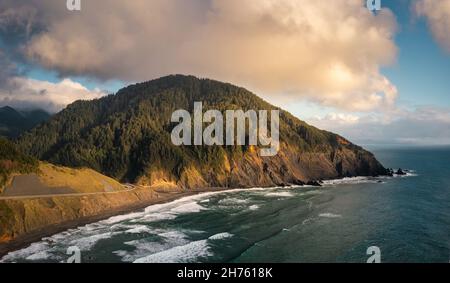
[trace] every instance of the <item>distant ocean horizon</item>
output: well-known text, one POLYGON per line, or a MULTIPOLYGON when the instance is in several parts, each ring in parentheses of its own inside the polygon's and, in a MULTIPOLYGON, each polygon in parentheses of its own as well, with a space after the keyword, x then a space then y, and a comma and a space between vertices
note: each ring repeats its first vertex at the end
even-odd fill
POLYGON ((71 246, 77 246, 81 251, 82 262, 286 262, 367 262, 367 248, 374 246, 380 249, 381 262, 437 262, 448 263, 450 259, 450 146, 407 146, 365 145, 385 167, 408 169, 408 176, 370 178, 366 177, 347 178, 340 180, 326 181, 323 187, 260 188, 213 192, 187 197, 165 204, 151 206, 141 211, 117 216, 51 236, 2 258, 2 262, 63 262, 67 260, 67 249, 71 246))

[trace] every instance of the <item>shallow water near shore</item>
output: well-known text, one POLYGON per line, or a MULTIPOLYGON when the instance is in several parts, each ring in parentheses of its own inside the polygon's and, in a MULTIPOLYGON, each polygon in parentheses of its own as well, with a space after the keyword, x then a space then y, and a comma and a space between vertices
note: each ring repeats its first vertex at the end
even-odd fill
POLYGON ((386 167, 411 169, 409 176, 389 178, 366 178, 362 177, 324 182, 324 187, 260 188, 207 193, 183 198, 169 203, 151 206, 143 211, 118 216, 51 236, 26 248, 9 254, 3 258, 2 262, 65 262, 70 256, 66 254, 69 247, 76 246, 81 250, 82 262, 366 262, 368 246, 378 246, 381 250, 381 261, 386 262, 450 262, 450 166, 450 148, 417 148, 399 149, 373 148, 373 152, 386 167))

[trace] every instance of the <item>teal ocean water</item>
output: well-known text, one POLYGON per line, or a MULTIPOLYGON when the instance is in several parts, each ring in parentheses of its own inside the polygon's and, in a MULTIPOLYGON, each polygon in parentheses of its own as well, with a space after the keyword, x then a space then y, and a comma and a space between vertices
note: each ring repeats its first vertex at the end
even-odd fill
POLYGON ((304 187, 239 190, 218 193, 214 192, 182 199, 166 204, 152 206, 143 211, 115 217, 64 232, 44 239, 22 250, 11 253, 3 258, 3 262, 65 262, 69 256, 65 253, 70 245, 80 248, 82 262, 299 262, 367 262, 367 249, 374 245, 381 249, 381 262, 450 262, 450 148, 371 148, 378 158, 386 167, 410 169, 408 176, 388 178, 354 178, 327 182, 322 188, 304 187))

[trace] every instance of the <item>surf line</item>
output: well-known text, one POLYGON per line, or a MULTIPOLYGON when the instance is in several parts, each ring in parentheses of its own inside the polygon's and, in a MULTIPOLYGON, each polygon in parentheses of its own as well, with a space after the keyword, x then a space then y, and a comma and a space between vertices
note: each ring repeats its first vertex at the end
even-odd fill
POLYGON ((226 122, 224 125, 224 115, 218 110, 208 110, 203 114, 203 102, 194 102, 194 122, 192 125, 192 118, 190 113, 185 110, 177 110, 172 114, 171 123, 180 123, 172 130, 171 137, 172 143, 177 146, 186 145, 192 145, 199 146, 203 145, 212 146, 221 146, 225 145, 229 146, 240 145, 256 146, 261 145, 260 154, 265 157, 277 155, 280 148, 279 135, 279 110, 271 110, 270 135, 268 133, 268 110, 248 110, 245 114, 243 110, 229 110, 225 111, 226 122), (203 130, 204 123, 211 123, 207 127, 203 130), (226 128, 225 133, 226 137, 224 143, 224 127, 226 128), (193 139, 192 138, 192 127, 194 128, 193 139), (246 143, 246 137, 248 135, 248 143, 246 143), (248 124, 248 133, 246 131, 248 124))

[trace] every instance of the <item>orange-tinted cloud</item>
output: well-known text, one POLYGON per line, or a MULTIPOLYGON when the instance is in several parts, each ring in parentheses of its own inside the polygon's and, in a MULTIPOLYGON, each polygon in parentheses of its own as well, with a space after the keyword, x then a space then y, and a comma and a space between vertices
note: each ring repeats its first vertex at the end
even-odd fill
POLYGON ((441 46, 450 53, 450 0, 418 0, 415 5, 416 13, 420 16, 424 16, 427 20, 431 30, 434 36, 441 46))
POLYGON ((312 1, 308 0, 185 0, 82 1, 82 12, 68 12, 60 0, 31 1, 43 16, 46 28, 28 41, 24 48, 27 57, 48 68, 57 70, 63 74, 90 75, 107 79, 115 78, 131 81, 140 81, 174 73, 181 73, 213 78, 238 84, 264 95, 272 101, 286 101, 306 99, 325 105, 348 110, 367 111, 394 106, 398 90, 380 71, 381 67, 390 64, 395 60, 397 49, 393 39, 396 28, 396 19, 387 8, 375 15, 368 11, 361 0, 312 1))

